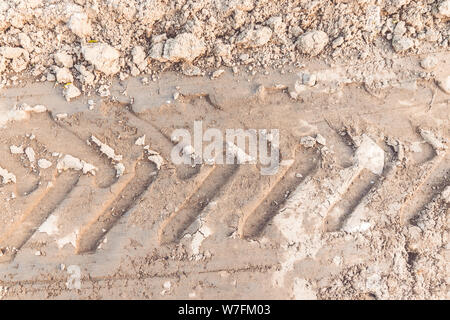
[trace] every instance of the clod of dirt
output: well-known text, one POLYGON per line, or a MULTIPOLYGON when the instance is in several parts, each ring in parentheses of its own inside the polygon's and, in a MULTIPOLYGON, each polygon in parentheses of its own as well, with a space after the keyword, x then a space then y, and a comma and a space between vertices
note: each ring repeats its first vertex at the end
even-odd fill
POLYGON ((437 63, 438 63, 438 59, 434 56, 432 55, 430 55, 421 60, 420 64, 422 68, 423 68, 426 70, 430 70, 436 67, 437 63))
POLYGON ((92 32, 92 28, 89 21, 88 17, 85 13, 81 12, 77 12, 73 14, 72 14, 68 22, 68 26, 71 31, 78 36, 78 37, 83 38, 91 34, 92 32))
POLYGON ((58 83, 69 83, 73 82, 73 76, 69 70, 68 68, 64 67, 60 68, 56 67, 56 79, 58 83))
POLYGON ((272 30, 267 27, 263 27, 258 29, 249 29, 245 30, 239 34, 236 40, 236 44, 240 46, 251 48, 258 47, 265 45, 271 38, 272 34, 272 30))
POLYGON ((313 30, 315 31, 310 31, 303 34, 299 37, 296 43, 297 48, 303 53, 311 56, 315 56, 319 54, 323 50, 327 44, 329 40, 328 36, 324 31, 313 30))
POLYGON ((85 59, 93 65, 98 70, 102 72, 106 75, 112 75, 117 73, 120 69, 118 61, 120 56, 120 52, 111 46, 106 44, 100 43, 96 43, 90 44, 83 45, 81 51, 85 59))
POLYGON ((0 47, 0 55, 5 59, 0 65, 0 72, 6 69, 6 60, 10 61, 10 65, 11 69, 15 72, 20 72, 26 69, 28 65, 29 60, 30 60, 28 51, 22 48, 16 47, 0 47))
POLYGON ((203 40, 199 39, 194 35, 190 33, 183 33, 178 35, 173 39, 169 39, 165 42, 164 46, 163 55, 163 59, 174 62, 178 61, 182 61, 191 62, 197 57, 205 52, 206 48, 203 40))
POLYGON ((61 67, 70 68, 74 67, 73 66, 73 59, 71 55, 66 53, 67 52, 59 52, 54 55, 54 59, 57 65, 61 67))

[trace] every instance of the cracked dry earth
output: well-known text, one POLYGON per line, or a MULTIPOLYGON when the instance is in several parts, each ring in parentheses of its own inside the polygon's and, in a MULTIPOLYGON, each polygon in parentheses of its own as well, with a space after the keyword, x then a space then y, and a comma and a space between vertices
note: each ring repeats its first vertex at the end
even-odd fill
MULTIPOLYGON (((420 57, 412 55, 396 59, 392 67, 373 74, 381 81, 396 78, 396 84, 379 89, 350 80, 348 73, 367 72, 376 64, 342 65, 334 68, 315 62, 306 67, 318 77, 314 86, 301 85, 300 97, 295 96, 299 77, 305 82, 304 72, 293 66, 286 72, 271 70, 265 75, 234 74, 228 71, 215 80, 204 77, 192 78, 169 72, 162 75, 160 80, 144 84, 136 78, 113 82, 109 97, 83 96, 69 103, 62 97, 61 89, 46 83, 29 82, 3 89, 1 102, 7 116, 0 131, 0 299, 57 298, 103 299, 110 298, 176 299, 449 299, 449 238, 450 166, 448 149, 449 125, 449 96, 431 79, 420 78, 420 57), (286 160, 274 175, 260 175, 261 164, 220 165, 212 163, 193 166, 172 164, 170 154, 174 146, 170 135, 177 127, 193 131, 194 120, 202 120, 203 128, 280 129, 280 160, 286 160), (6 112, 14 104, 22 107, 6 112)), ((440 52, 437 76, 448 75, 450 55, 440 52)))

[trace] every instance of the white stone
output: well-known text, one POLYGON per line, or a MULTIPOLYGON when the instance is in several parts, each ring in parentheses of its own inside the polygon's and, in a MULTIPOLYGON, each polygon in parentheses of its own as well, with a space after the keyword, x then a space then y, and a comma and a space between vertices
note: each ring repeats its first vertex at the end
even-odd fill
POLYGON ((11 145, 10 148, 10 152, 13 154, 23 154, 24 152, 23 148, 24 147, 20 146, 11 145))
POLYGON ((52 162, 47 160, 48 159, 39 159, 38 162, 38 166, 43 169, 46 169, 52 166, 52 162))
POLYGON ((145 144, 145 140, 146 136, 144 134, 143 136, 138 138, 135 142, 135 145, 142 146, 146 145, 145 144))
POLYGON ((36 162, 35 161, 35 153, 33 149, 34 148, 28 147, 25 149, 25 153, 27 156, 28 160, 32 163, 36 162))

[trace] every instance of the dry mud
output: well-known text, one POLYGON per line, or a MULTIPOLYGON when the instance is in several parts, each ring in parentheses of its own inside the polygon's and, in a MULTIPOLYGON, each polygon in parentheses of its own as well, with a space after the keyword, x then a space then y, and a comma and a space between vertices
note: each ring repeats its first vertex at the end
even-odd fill
POLYGON ((0 75, 2 79, 0 99, 0 299, 45 298, 244 299, 449 299, 449 248, 450 156, 448 151, 450 74, 448 1, 128 1, 0 1, 0 75), (176 144, 170 136, 178 128, 194 131, 194 121, 200 121, 205 129, 279 129, 281 164, 272 175, 261 175, 261 163, 175 165, 170 154, 176 144))

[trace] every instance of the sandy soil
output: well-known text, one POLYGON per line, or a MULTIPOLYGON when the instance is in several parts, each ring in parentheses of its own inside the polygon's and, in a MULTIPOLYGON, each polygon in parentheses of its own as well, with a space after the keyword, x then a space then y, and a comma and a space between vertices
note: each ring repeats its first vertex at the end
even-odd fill
POLYGON ((0 299, 47 298, 103 299, 107 298, 182 299, 449 299, 449 241, 450 165, 448 148, 450 75, 449 30, 449 1, 179 1, 75 1, 0 1, 0 79, 0 299), (220 164, 216 161, 177 165, 170 154, 178 143, 171 137, 176 128, 194 132, 194 121, 202 121, 203 131, 213 128, 225 133, 227 129, 278 129, 280 164, 272 175, 262 175, 263 163, 220 164))

